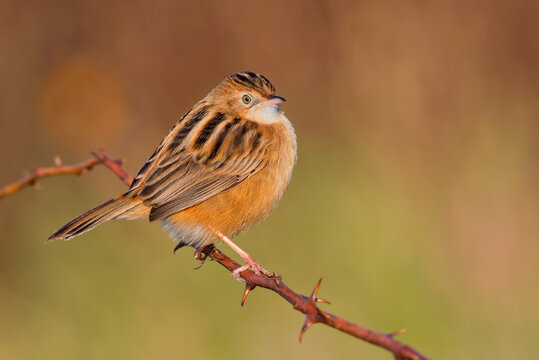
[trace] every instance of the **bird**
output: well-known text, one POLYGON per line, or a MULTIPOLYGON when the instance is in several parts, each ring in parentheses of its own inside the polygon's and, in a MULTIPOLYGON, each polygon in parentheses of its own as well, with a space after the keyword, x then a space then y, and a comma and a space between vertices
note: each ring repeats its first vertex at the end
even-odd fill
POLYGON ((128 191, 91 209, 70 221, 51 235, 48 242, 58 239, 68 240, 91 230, 109 220, 128 220, 146 217, 152 222, 159 220, 176 244, 174 251, 185 246, 195 248, 195 258, 203 263, 202 250, 207 246, 222 241, 231 247, 245 261, 244 265, 236 269, 232 274, 238 281, 241 272, 249 269, 256 273, 271 277, 273 273, 265 269, 250 255, 231 240, 236 235, 265 219, 277 205, 290 183, 297 156, 297 143, 294 128, 279 106, 287 100, 275 94, 275 87, 265 76, 249 71, 244 71, 228 76, 177 121, 135 176, 128 191))

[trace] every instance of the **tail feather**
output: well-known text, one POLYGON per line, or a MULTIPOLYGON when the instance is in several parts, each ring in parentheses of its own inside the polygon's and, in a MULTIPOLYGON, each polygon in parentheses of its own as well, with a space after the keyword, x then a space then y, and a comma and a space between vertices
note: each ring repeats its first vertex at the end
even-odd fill
POLYGON ((49 242, 57 238, 67 240, 86 232, 105 222, 116 218, 140 204, 141 203, 124 194, 116 198, 110 200, 80 215, 63 226, 48 238, 49 242))

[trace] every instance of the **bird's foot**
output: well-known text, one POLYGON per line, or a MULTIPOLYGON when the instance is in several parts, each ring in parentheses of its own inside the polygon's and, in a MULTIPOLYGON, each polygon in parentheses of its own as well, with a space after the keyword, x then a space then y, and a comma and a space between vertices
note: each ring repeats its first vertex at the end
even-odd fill
POLYGON ((254 260, 251 256, 247 254, 247 256, 241 256, 246 262, 244 265, 232 271, 232 275, 235 279, 239 281, 243 281, 241 278, 241 273, 246 270, 252 270, 255 274, 259 275, 263 275, 269 278, 274 278, 276 274, 264 268, 254 260))
POLYGON ((241 256, 241 257, 246 263, 242 266, 232 271, 232 275, 237 281, 242 281, 241 277, 241 273, 246 270, 251 269, 255 274, 259 275, 261 274, 269 278, 277 279, 279 277, 272 272, 267 270, 257 263, 252 256, 250 256, 247 252, 243 250, 237 245, 229 238, 225 235, 216 229, 210 228, 214 233, 218 237, 233 249, 237 253, 241 256))
POLYGON ((202 252, 204 248, 198 248, 200 249, 196 249, 194 255, 195 260, 199 261, 199 265, 194 268, 194 270, 196 270, 200 269, 205 262, 208 256, 202 252))

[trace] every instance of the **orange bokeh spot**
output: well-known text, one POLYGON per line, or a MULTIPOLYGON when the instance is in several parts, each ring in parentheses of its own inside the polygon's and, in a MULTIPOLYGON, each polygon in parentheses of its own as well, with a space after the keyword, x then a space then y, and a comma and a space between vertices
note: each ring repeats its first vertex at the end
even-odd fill
POLYGON ((72 150, 79 150, 86 151, 104 146, 115 138, 119 137, 125 125, 128 110, 127 97, 122 82, 103 66, 88 56, 80 55, 69 59, 52 71, 44 83, 40 101, 40 121, 44 129, 44 135, 56 144, 60 144, 72 150))

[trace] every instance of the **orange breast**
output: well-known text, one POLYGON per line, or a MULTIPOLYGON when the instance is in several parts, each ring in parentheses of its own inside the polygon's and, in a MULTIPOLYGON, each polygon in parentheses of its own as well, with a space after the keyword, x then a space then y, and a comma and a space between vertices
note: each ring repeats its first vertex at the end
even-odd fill
POLYGON ((172 222, 183 228, 190 227, 200 229, 200 225, 217 230, 230 237, 264 219, 273 210, 284 193, 291 177, 293 167, 295 163, 296 153, 295 134, 286 127, 273 127, 274 145, 268 153, 267 165, 261 171, 249 178, 239 185, 229 190, 215 196, 201 203, 169 216, 168 221, 172 222))
POLYGON ((206 227, 218 230, 229 237, 265 218, 274 207, 277 201, 278 191, 269 179, 261 172, 237 186, 221 194, 215 196, 199 204, 180 212, 170 216, 169 218, 179 224, 203 225, 206 227))

